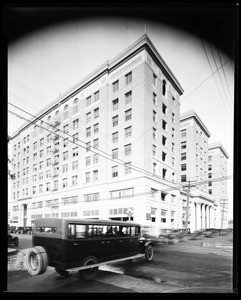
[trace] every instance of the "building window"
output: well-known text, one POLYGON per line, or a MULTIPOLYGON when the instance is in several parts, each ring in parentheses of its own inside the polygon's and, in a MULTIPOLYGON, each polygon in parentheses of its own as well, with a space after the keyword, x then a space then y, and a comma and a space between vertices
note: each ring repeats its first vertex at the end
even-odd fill
POLYGON ((167 194, 163 192, 161 192, 161 200, 163 201, 167 200, 166 199, 167 194))
POLYGON ((50 182, 49 182, 47 183, 46 184, 46 191, 50 191, 50 182))
POLYGON ((167 112, 167 107, 163 102, 162 104, 162 110, 163 114, 165 114, 166 116, 167 112))
POLYGON ((156 122, 156 114, 157 114, 155 110, 153 110, 153 121, 156 122))
POLYGON ((167 130, 167 122, 164 120, 162 120, 162 127, 166 132, 167 130))
POLYGON ((127 138, 131 136, 132 134, 132 127, 130 126, 126 128, 125 129, 125 138, 127 138))
POLYGON ((63 165, 63 173, 69 172, 68 171, 68 164, 64 164, 66 165, 63 165))
POLYGON ((153 126, 153 139, 156 140, 156 130, 153 126))
POLYGON ((181 182, 186 182, 187 180, 187 179, 186 175, 181 175, 181 182))
POLYGON ((129 73, 125 75, 126 81, 126 85, 130 84, 132 81, 132 72, 129 72, 129 73))
POLYGON ((157 77, 153 72, 153 85, 156 86, 157 84, 157 77))
POLYGON ((125 163, 125 174, 130 174, 131 172, 131 163, 129 162, 127 163, 125 163))
POLYGON ((99 132, 99 123, 98 123, 94 125, 94 134, 99 132))
POLYGON ((96 153, 93 157, 93 164, 97 164, 99 161, 99 155, 97 154, 96 153))
POLYGON ((87 127, 89 128, 86 128, 86 137, 90 137, 91 135, 91 127, 87 127))
POLYGON ((76 147, 72 149, 73 153, 72 151, 73 154, 73 158, 74 157, 78 156, 78 147, 76 147))
POLYGON ((97 109, 94 109, 94 118, 100 117, 99 116, 99 108, 95 108, 97 109))
POLYGON ((125 154, 126 156, 131 154, 131 144, 126 145, 124 146, 125 148, 125 154))
POLYGON ((186 141, 182 142, 181 143, 181 149, 186 149, 186 141))
POLYGON ((156 156, 156 145, 153 145, 152 148, 152 152, 153 156, 156 156))
POLYGON ((172 157, 172 167, 176 166, 175 165, 175 159, 176 158, 172 157))
POLYGON ((208 171, 211 171, 212 169, 212 165, 208 165, 208 171))
POLYGON ((118 132, 114 132, 116 133, 112 133, 112 142, 114 143, 118 142, 118 132))
POLYGON ((47 159, 47 166, 50 166, 51 164, 51 158, 47 159))
POLYGON ((99 99, 99 91, 98 91, 94 93, 94 102, 97 102, 99 99))
POLYGON ((164 152, 162 152, 162 161, 165 162, 166 160, 167 154, 164 152))
POLYGON ((93 193, 89 194, 85 194, 84 197, 84 201, 87 202, 97 201, 101 198, 99 196, 100 194, 98 193, 93 193))
POLYGON ((176 114, 172 113, 172 123, 175 124, 175 115, 176 114))
POLYGON ((162 171, 162 178, 165 179, 167 175, 167 169, 163 168, 162 171))
POLYGON ((86 182, 90 182, 90 172, 86 172, 85 174, 86 182))
POLYGON ((118 177, 118 166, 113 166, 112 169, 112 177, 118 177))
POLYGON ((156 163, 153 163, 153 173, 155 176, 156 172, 156 163))
POLYGON ((113 88, 113 92, 114 92, 118 91, 119 87, 119 80, 116 81, 112 84, 113 88))
POLYGON ((63 188, 66 188, 67 186, 67 178, 63 178, 62 183, 63 188))
POLYGON ((212 156, 208 156, 208 160, 209 162, 212 161, 212 156))
POLYGON ((115 115, 112 119, 112 123, 113 127, 117 126, 118 124, 118 114, 116 117, 115 115))
POLYGON ((91 146, 91 142, 87 142, 86 145, 86 152, 90 151, 91 146))
POLYGON ((91 112, 90 112, 86 114, 86 121, 88 124, 91 120, 91 112))
POLYGON ((94 145, 93 143, 94 148, 99 148, 99 139, 96 139, 93 141, 94 145))
POLYGON ((166 94, 166 82, 163 78, 162 85, 162 95, 165 96, 166 94))
POLYGON ((64 151, 66 152, 63 152, 63 160, 67 160, 68 158, 68 151, 64 151))
POLYGON ((74 170, 78 169, 78 161, 74 161, 73 163, 72 161, 72 170, 74 170))
POLYGON ((96 180, 98 180, 98 170, 94 170, 93 173, 93 178, 94 182, 96 180))
POLYGON ((157 95, 154 93, 153 94, 153 104, 156 106, 157 95))
POLYGON ((181 160, 186 160, 186 153, 181 153, 181 160))
POLYGON ((172 137, 175 138, 175 130, 176 129, 172 128, 172 137))
POLYGON ((185 137, 186 135, 186 129, 182 130, 181 131, 181 137, 185 137))
POLYGON ((91 96, 90 96, 86 98, 86 107, 90 106, 91 104, 91 96))
POLYGON ((131 120, 132 116, 132 109, 128 109, 130 110, 125 111, 125 119, 126 121, 131 120))
POLYGON ((129 91, 129 92, 125 94, 125 104, 127 104, 131 103, 132 99, 132 91, 129 91))
POLYGON ((113 106, 113 110, 119 109, 118 108, 118 98, 112 101, 113 106))
POLYGON ((77 129, 79 126, 79 119, 77 119, 73 121, 73 129, 77 129))
POLYGON ((212 173, 208 173, 208 178, 212 178, 212 173))
POLYGON ((186 164, 181 164, 181 171, 186 171, 186 164))
POLYGON ((166 146, 167 138, 164 136, 162 136, 162 145, 165 146, 166 146))
POLYGON ((134 188, 129 188, 125 189, 112 191, 110 191, 111 197, 111 199, 116 199, 128 197, 133 197, 134 195, 134 188))
POLYGON ((39 185, 39 193, 43 192, 43 185, 41 185, 43 184, 39 185))
POLYGON ((85 158, 85 165, 88 166, 91 164, 91 160, 90 156, 89 156, 85 158))
POLYGON ((113 159, 117 159, 118 157, 118 148, 114 148, 116 149, 112 149, 112 157, 113 159))
POLYGON ((43 169, 43 162, 42 160, 39 164, 39 168, 42 169, 43 169))
POLYGON ((73 143, 79 142, 78 141, 78 133, 75 133, 73 136, 73 143))
POLYGON ((79 176, 75 175, 73 176, 72 177, 72 186, 76 186, 78 183, 78 177, 79 176))
MULTIPOLYGON (((40 173, 39 174, 39 180, 43 180, 43 172, 42 172, 40 173)), ((33 181, 36 181, 36 177, 35 180, 33 181)), ((35 174, 34 176, 36 176, 35 174)), ((50 170, 49 169, 49 171, 50 171, 50 170)), ((47 173, 47 172, 46 171, 46 173, 47 173)), ((26 183, 27 183, 27 182, 26 181, 26 183)))
POLYGON ((63 129, 64 133, 68 133, 69 132, 68 128, 68 124, 64 126, 63 125, 63 129))

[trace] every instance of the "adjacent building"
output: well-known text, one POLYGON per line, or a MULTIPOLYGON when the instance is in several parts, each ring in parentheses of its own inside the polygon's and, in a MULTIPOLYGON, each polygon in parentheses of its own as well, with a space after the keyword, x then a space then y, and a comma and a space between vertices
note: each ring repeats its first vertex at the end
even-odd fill
POLYGON ((181 161, 180 167, 181 175, 181 183, 185 186, 187 191, 189 185, 190 185, 189 190, 190 198, 188 211, 187 208, 187 204, 186 197, 184 197, 183 202, 184 209, 183 216, 183 225, 186 221, 186 213, 189 214, 188 218, 189 226, 192 231, 200 229, 214 227, 216 216, 217 205, 214 198, 208 192, 208 184, 207 180, 208 176, 208 157, 209 153, 208 140, 210 136, 210 133, 198 115, 193 109, 180 115, 180 129, 181 133, 180 142, 180 149, 181 161))
POLYGON ((30 225, 34 219, 45 217, 63 217, 100 218, 118 220, 133 220, 151 228, 153 232, 158 232, 159 228, 182 228, 182 204, 179 185, 180 169, 180 97, 183 93, 183 89, 152 43, 145 33, 138 40, 112 60, 106 62, 44 109, 30 122, 21 127, 12 137, 12 161, 15 178, 12 182, 12 190, 10 206, 10 223, 21 226, 30 225))
POLYGON ((227 177, 227 161, 229 157, 227 153, 224 148, 220 142, 217 142, 209 144, 208 161, 208 178, 210 179, 208 183, 208 188, 209 192, 219 204, 219 213, 221 217, 217 221, 217 227, 222 228, 228 228, 228 210, 227 177))

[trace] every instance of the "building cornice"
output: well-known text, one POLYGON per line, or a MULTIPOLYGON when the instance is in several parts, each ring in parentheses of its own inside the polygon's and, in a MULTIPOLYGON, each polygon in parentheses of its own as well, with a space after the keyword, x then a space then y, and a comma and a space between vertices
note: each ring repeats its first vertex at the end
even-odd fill
POLYGON ((205 133, 208 137, 208 139, 211 135, 207 128, 204 124, 200 118, 194 110, 191 110, 181 114, 180 117, 180 123, 181 123, 189 119, 193 119, 197 122, 200 127, 205 133))
POLYGON ((151 41, 147 34, 144 34, 136 41, 115 57, 109 61, 108 60, 101 65, 92 72, 85 77, 80 81, 67 90, 61 95, 55 99, 47 106, 37 113, 39 114, 29 122, 25 124, 12 135, 12 139, 16 137, 19 133, 27 128, 37 122, 56 108, 64 103, 90 85, 95 81, 105 74, 110 73, 128 60, 135 55, 144 49, 149 53, 155 62, 165 75, 172 83, 180 95, 182 95, 184 91, 180 84, 159 53, 151 41))
POLYGON ((228 160, 229 157, 226 151, 220 142, 213 142, 215 143, 211 143, 208 145, 208 149, 209 151, 215 149, 220 148, 220 149, 228 160))

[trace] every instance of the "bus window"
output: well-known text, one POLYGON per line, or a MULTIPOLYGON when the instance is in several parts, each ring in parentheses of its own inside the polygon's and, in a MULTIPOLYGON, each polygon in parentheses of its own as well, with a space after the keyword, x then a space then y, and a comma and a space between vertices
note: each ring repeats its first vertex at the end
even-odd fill
POLYGON ((130 236, 130 227, 124 226, 120 226, 120 235, 123 236, 130 236))
POLYGON ((73 224, 68 224, 68 238, 74 238, 75 236, 75 225, 73 224))
POLYGON ((131 236, 135 236, 136 234, 136 227, 130 227, 131 232, 131 236))
POLYGON ((135 236, 139 236, 140 234, 140 227, 135 227, 135 236))
POLYGON ((108 225, 107 232, 107 236, 111 237, 118 236, 119 234, 119 226, 114 225, 110 225, 109 227, 108 225))
POLYGON ((36 227, 36 231, 39 232, 53 233, 57 233, 57 229, 56 227, 52 227, 42 226, 40 227, 36 227))
POLYGON ((76 238, 85 238, 85 230, 86 228, 85 227, 87 226, 83 225, 76 224, 76 238))

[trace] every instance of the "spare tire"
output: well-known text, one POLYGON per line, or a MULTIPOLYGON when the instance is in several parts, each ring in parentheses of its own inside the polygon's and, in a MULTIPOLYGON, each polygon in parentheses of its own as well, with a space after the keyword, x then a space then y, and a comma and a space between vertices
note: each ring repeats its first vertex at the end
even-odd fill
POLYGON ((39 250, 42 255, 43 259, 43 267, 42 272, 43 274, 46 270, 48 265, 48 256, 46 251, 44 247, 40 246, 35 246, 35 248, 39 250))
POLYGON ((31 275, 38 275, 43 273, 44 267, 45 265, 43 256, 39 249, 33 248, 32 248, 27 252, 26 257, 26 267, 28 271, 31 275))

